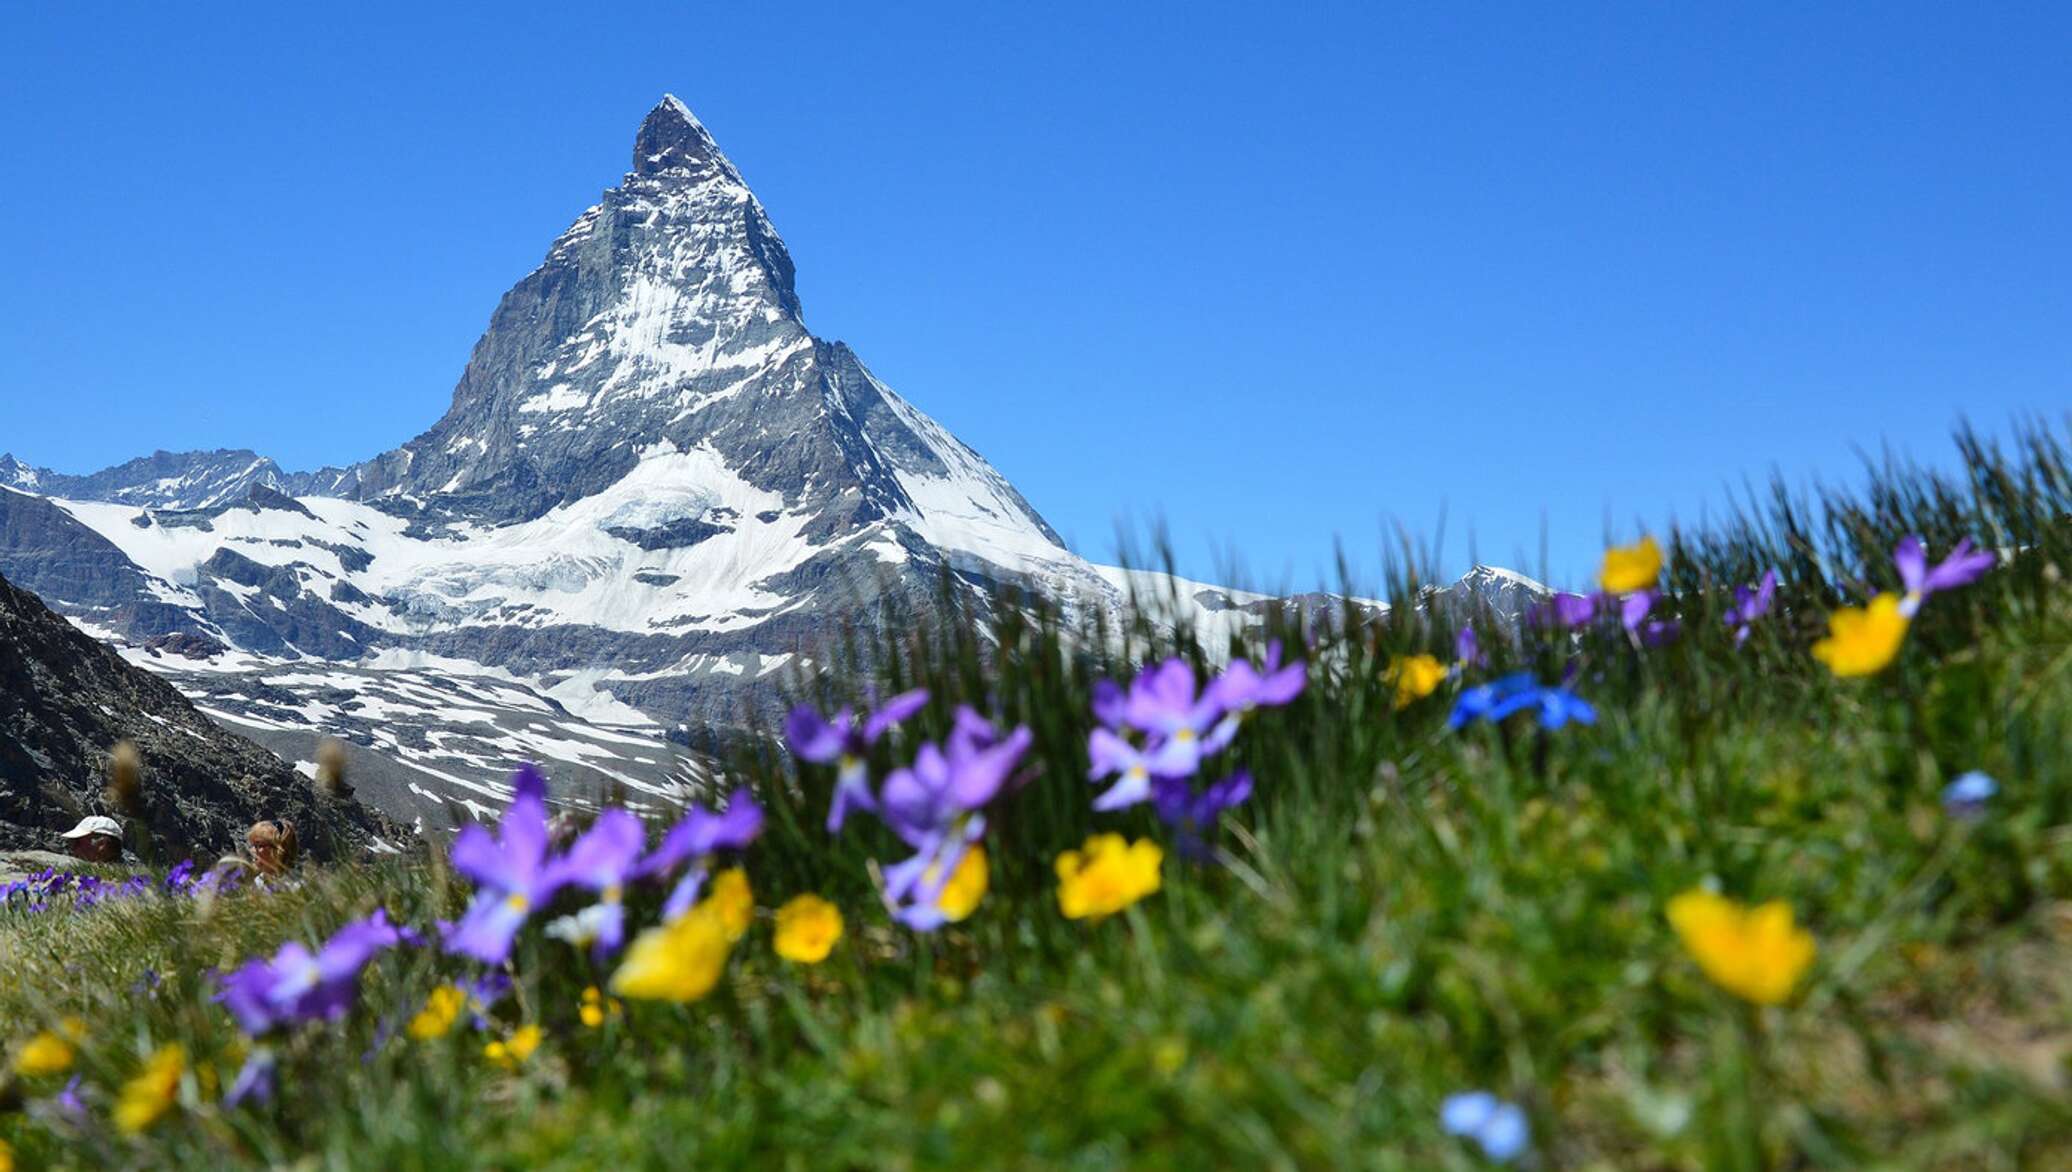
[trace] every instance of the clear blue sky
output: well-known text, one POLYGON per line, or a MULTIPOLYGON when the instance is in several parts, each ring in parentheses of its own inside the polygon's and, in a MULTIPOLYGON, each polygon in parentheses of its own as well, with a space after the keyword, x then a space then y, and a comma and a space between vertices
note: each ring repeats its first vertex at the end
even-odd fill
POLYGON ((1945 465, 1960 411, 1991 427, 2072 402, 2072 17, 2063 6, 1857 6, 1823 16, 1793 6, 1362 4, 1290 13, 1196 2, 1169 6, 684 4, 243 6, 234 17, 187 5, 16 5, 0 52, 0 211, 8 236, 0 294, 0 450, 82 472, 157 448, 251 446, 294 468, 364 459, 435 420, 497 298, 625 167, 636 123, 665 89, 689 101, 758 191, 795 256, 809 325, 851 343, 886 381, 988 456, 1085 553, 1109 553, 1118 519, 1166 518, 1191 571, 1212 575, 1235 552, 1255 577, 1309 583, 1340 534, 1369 566, 1385 517, 1429 535, 1445 508, 1450 568, 1469 554, 1536 569, 1543 519, 1558 577, 1590 563, 1607 526, 1696 517, 1745 476, 1852 477, 1858 449, 1887 443, 1945 465))

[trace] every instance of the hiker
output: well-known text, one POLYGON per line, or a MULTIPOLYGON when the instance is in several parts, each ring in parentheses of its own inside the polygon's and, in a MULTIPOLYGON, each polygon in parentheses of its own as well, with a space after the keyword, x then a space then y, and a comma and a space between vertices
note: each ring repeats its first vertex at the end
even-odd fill
POLYGON ((293 823, 285 820, 264 820, 254 824, 247 832, 246 841, 254 869, 264 876, 275 877, 282 875, 295 864, 299 855, 299 848, 293 823))
POLYGON ((120 861, 123 845, 123 832, 120 823, 111 817, 95 815, 83 818, 77 825, 61 836, 67 843, 67 849, 76 858, 89 863, 112 863, 120 861))

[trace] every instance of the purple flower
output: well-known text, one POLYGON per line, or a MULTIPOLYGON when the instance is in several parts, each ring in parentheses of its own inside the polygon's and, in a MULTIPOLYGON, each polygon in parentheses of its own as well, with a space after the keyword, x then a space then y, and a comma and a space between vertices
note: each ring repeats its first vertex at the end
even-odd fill
POLYGON ((276 1061, 271 1051, 263 1047, 252 1050, 222 1100, 225 1107, 236 1107, 248 1101, 271 1103, 274 1092, 276 1061))
POLYGON ((764 823, 764 813, 747 788, 740 788, 731 793, 723 810, 714 812, 694 803, 679 822, 667 832, 656 850, 640 861, 631 873, 636 877, 665 875, 688 864, 688 868, 665 902, 663 913, 666 920, 677 920, 694 905, 708 871, 710 856, 722 849, 742 849, 759 835, 764 823))
POLYGON ((1660 595, 1652 589, 1644 589, 1630 594, 1619 600, 1621 624, 1625 630, 1637 636, 1644 646, 1657 647, 1674 640, 1680 632, 1680 625, 1673 619, 1649 620, 1648 616, 1660 595))
POLYGON ((195 866, 191 859, 181 861, 168 871, 164 883, 165 889, 169 892, 179 891, 190 883, 195 866))
POLYGON ((942 746, 923 744, 911 766, 894 770, 883 785, 881 817, 908 844, 918 846, 936 834, 974 816, 1000 792, 1034 739, 1028 727, 1020 727, 1001 738, 991 724, 966 708, 959 715, 959 725, 942 746))
MULTIPOLYGON (((1124 722, 1153 738, 1147 745, 1152 774, 1171 777, 1189 776, 1197 770, 1202 759, 1224 748, 1236 734, 1237 721, 1224 721, 1226 709, 1215 685, 1198 692, 1194 672, 1183 660, 1174 657, 1140 674, 1130 687, 1124 708, 1124 722)), ((1257 685, 1233 684, 1228 691, 1250 688, 1254 694, 1267 683, 1263 679, 1257 685)), ((1274 672, 1282 681, 1301 664, 1274 672)), ((1288 684, 1281 682, 1271 686, 1284 691, 1288 684)), ((1300 691, 1300 679, 1294 689, 1300 691)))
POLYGON ((1094 716, 1102 726, 1111 730, 1119 730, 1123 727, 1127 700, 1125 692, 1119 684, 1109 679, 1101 679, 1093 684, 1091 705, 1094 716))
POLYGON ((1986 551, 1973 552, 1971 539, 1963 539, 1942 562, 1930 568, 1924 543, 1919 536, 1909 535, 1901 540, 1893 555, 1905 590, 1899 613, 1911 619, 1929 595, 1977 581, 1996 564, 1996 555, 1986 551))
POLYGON ((297 940, 282 945, 271 961, 255 958, 219 979, 220 989, 215 998, 227 1007, 248 1035, 258 1037, 282 1025, 318 1020, 337 1020, 352 1005, 360 971, 380 952, 397 944, 399 935, 382 908, 368 918, 345 925, 314 953, 297 940))
POLYGON ((830 833, 839 831, 852 808, 875 809, 870 787, 866 757, 869 749, 883 734, 918 712, 930 698, 926 689, 915 689, 892 698, 860 721, 852 707, 841 708, 831 719, 824 719, 811 707, 800 705, 787 717, 786 735, 794 754, 803 760, 820 764, 837 763, 837 780, 826 826, 830 833))
POLYGON ((1579 627, 1589 623, 1597 614, 1601 596, 1557 592, 1530 611, 1529 620, 1535 626, 1579 627))
POLYGON ((1215 703, 1222 711, 1242 717, 1259 707, 1276 707, 1288 704, 1304 690, 1307 680, 1306 663, 1299 660, 1281 667, 1282 645, 1277 639, 1268 645, 1261 664, 1257 666, 1245 659, 1236 659, 1207 689, 1205 700, 1215 703))
POLYGON ((943 745, 923 744, 912 764, 888 775, 881 796, 881 818, 916 852, 912 857, 886 869, 885 894, 896 918, 918 930, 930 931, 943 922, 937 899, 969 847, 985 833, 984 807, 1002 792, 1034 738, 1025 725, 1002 737, 995 726, 967 707, 958 712, 956 727, 943 745))
POLYGON ((1145 801, 1152 796, 1151 775, 1151 757, 1120 734, 1107 728, 1097 728, 1089 735, 1090 781, 1099 781, 1120 773, 1120 780, 1094 799, 1093 808, 1098 811, 1112 811, 1145 801))
POLYGON ((494 838, 481 825, 472 823, 460 830, 450 851, 453 867, 476 882, 478 893, 461 919, 444 937, 447 949, 490 964, 501 964, 507 957, 516 934, 534 908, 545 905, 562 879, 549 864, 549 834, 545 800, 545 778, 530 764, 514 775, 515 797, 499 823, 500 837, 494 838))
POLYGON ((1243 803, 1252 793, 1253 781, 1249 772, 1240 770, 1197 794, 1185 779, 1161 779, 1156 786, 1155 807, 1160 819, 1175 830, 1177 844, 1182 854, 1203 862, 1212 856, 1207 842, 1224 811, 1243 803))
POLYGON ((1485 653, 1481 650, 1478 637, 1472 624, 1464 624, 1458 633, 1456 639, 1456 657, 1455 670, 1464 671, 1470 668, 1486 666, 1488 661, 1485 653))
POLYGON ((1753 590, 1746 586, 1737 586, 1734 591, 1735 601, 1726 613, 1725 620, 1728 625, 1736 627, 1735 642, 1737 647, 1745 643, 1751 633, 1753 623, 1768 614, 1774 601, 1778 580, 1776 569, 1767 570, 1753 590))
POLYGON ((639 819, 625 810, 616 808, 605 810, 590 828, 571 845, 567 854, 549 865, 546 885, 555 889, 569 884, 599 893, 599 901, 573 915, 556 920, 548 926, 548 933, 580 947, 589 947, 600 960, 616 951, 624 939, 623 885, 628 882, 645 849, 645 832, 639 819))

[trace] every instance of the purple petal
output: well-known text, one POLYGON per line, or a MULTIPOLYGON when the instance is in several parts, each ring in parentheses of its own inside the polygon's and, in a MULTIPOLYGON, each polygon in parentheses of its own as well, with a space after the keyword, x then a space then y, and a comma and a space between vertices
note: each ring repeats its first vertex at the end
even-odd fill
POLYGON ((1025 726, 1019 726, 1000 743, 965 760, 950 779, 949 797, 957 808, 968 811, 981 808, 996 795, 1032 743, 1034 734, 1025 726))
POLYGON ((446 936, 445 943, 448 950, 493 965, 500 964, 507 959, 515 936, 529 914, 529 907, 522 902, 495 892, 485 891, 477 895, 461 919, 446 936))
POLYGON ((923 708, 929 700, 929 691, 924 688, 917 688, 893 697, 874 711, 865 722, 861 738, 866 744, 873 743, 885 732, 908 719, 923 708))
POLYGON ((1959 543, 1947 558, 1927 573, 1922 589, 1927 592, 1941 591, 1972 583, 1992 569, 1998 560, 1992 552, 1971 552, 1971 541, 1967 538, 1959 543))
POLYGON ((481 885, 506 891, 519 889, 525 878, 515 870, 488 830, 476 823, 469 823, 458 831, 450 851, 453 868, 481 885))
POLYGON ((575 883, 596 892, 624 884, 645 846, 645 833, 639 818, 624 809, 612 808, 603 812, 596 821, 570 848, 566 854, 548 867, 544 884, 557 888, 566 883, 575 883))
POLYGON ((1119 729, 1123 722, 1127 702, 1123 688, 1111 680, 1103 679, 1094 683, 1092 691, 1092 711, 1097 720, 1109 729, 1119 729))
POLYGON ((1152 798, 1152 781, 1148 771, 1137 769, 1125 773, 1115 784, 1096 797, 1092 805, 1093 809, 1100 812, 1109 812, 1141 803, 1152 798))
POLYGON ((825 763, 835 760, 843 750, 850 721, 849 709, 843 709, 832 724, 810 707, 802 705, 793 709, 786 720, 786 737, 794 754, 804 760, 816 763, 825 763))
POLYGON ((1656 596, 1654 590, 1644 589, 1624 597, 1620 605, 1621 623, 1626 630, 1634 631, 1646 617, 1653 605, 1656 596))
POLYGON ((838 833, 842 828, 849 813, 855 809, 876 810, 876 801, 870 790, 867 767, 859 761, 853 767, 843 768, 838 774, 836 785, 831 801, 826 827, 829 833, 838 833))
POLYGON ((1089 780, 1097 780, 1128 769, 1142 760, 1142 754, 1126 740, 1105 727, 1092 732, 1089 737, 1090 769, 1088 775, 1089 780))
POLYGON ((375 955, 398 944, 400 937, 396 927, 389 923, 385 909, 377 909, 369 918, 344 925, 328 940, 317 955, 316 966, 324 981, 348 980, 356 977, 360 971, 375 955))
POLYGON ((1894 560, 1900 574, 1904 588, 1909 593, 1918 593, 1922 591, 1926 573, 1927 562, 1925 549, 1921 538, 1915 535, 1908 535, 1901 540, 1894 551, 1894 560))

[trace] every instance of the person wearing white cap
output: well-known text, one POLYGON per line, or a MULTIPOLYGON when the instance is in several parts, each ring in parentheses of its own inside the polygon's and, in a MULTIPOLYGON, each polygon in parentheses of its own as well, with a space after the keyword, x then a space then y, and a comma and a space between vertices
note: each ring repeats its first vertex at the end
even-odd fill
POLYGON ((119 861, 122 852, 123 834, 121 824, 111 817, 95 815, 83 818, 76 826, 62 835, 74 857, 90 863, 107 863, 119 861))

